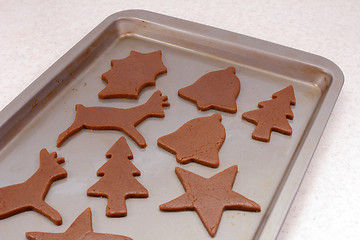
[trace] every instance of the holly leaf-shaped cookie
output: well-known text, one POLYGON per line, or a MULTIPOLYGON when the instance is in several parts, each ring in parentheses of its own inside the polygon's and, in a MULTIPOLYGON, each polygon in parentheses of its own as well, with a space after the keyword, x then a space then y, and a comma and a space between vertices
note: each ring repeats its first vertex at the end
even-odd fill
POLYGON ((112 68, 109 71, 102 74, 102 78, 108 85, 98 94, 99 98, 105 99, 110 98, 132 98, 130 99, 138 98, 139 93, 145 86, 154 86, 156 77, 161 74, 167 72, 167 69, 163 63, 161 57, 162 53, 161 50, 149 53, 140 53, 132 50, 129 56, 120 60, 112 60, 111 63, 112 68))

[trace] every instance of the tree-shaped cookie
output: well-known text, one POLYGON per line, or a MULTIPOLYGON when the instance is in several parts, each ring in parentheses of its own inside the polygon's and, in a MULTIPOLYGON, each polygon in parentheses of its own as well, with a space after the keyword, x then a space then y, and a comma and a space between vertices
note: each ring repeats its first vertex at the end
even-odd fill
POLYGON ((45 202, 44 200, 52 183, 60 179, 67 177, 67 171, 59 165, 65 161, 64 158, 57 158, 57 153, 55 152, 49 154, 45 148, 40 151, 40 167, 32 176, 23 183, 0 188, 0 220, 28 210, 33 210, 47 217, 57 225, 62 225, 62 219, 59 213, 45 202))
POLYGON ((164 65, 161 58, 161 51, 157 51, 149 53, 140 53, 133 50, 127 58, 120 60, 112 60, 111 63, 112 69, 102 75, 102 79, 107 82, 107 86, 98 94, 99 98, 137 98, 140 91, 147 86, 154 86, 156 77, 161 74, 167 72, 167 69, 164 65))
POLYGON ((193 84, 187 87, 183 88, 178 91, 178 95, 183 98, 197 104, 198 109, 205 111, 211 109, 215 109, 221 111, 232 113, 236 113, 237 111, 236 99, 239 93, 240 89, 240 80, 235 76, 235 67, 230 67, 226 69, 218 71, 214 71, 206 74, 200 78, 193 84))
POLYGON ((124 137, 121 137, 111 148, 106 155, 110 159, 98 170, 97 175, 102 177, 100 180, 88 189, 87 195, 98 197, 106 197, 108 201, 106 212, 107 217, 122 217, 127 215, 127 212, 125 200, 128 198, 148 198, 148 192, 135 178, 135 176, 140 176, 140 172, 129 160, 133 158, 133 154, 128 146, 124 137))
POLYGON ((64 233, 57 233, 35 232, 27 232, 26 235, 27 239, 32 240, 132 240, 131 238, 119 235, 99 233, 93 232, 91 213, 91 209, 87 208, 72 224, 64 233))
POLYGON ((76 115, 74 121, 70 127, 58 136, 57 145, 59 148, 64 141, 84 128, 98 130, 117 130, 122 131, 131 137, 140 147, 145 148, 146 146, 146 142, 143 136, 137 131, 136 126, 149 117, 156 117, 161 118, 166 117, 163 108, 171 105, 167 100, 167 96, 162 96, 161 91, 156 91, 149 99, 147 102, 139 106, 127 109, 123 109, 107 107, 85 107, 80 104, 76 105, 76 115))
POLYGON ((160 205, 160 210, 165 211, 182 211, 195 210, 199 216, 202 222, 210 235, 214 237, 216 233, 224 210, 236 210, 258 212, 261 210, 260 206, 255 202, 232 190, 238 167, 235 165, 209 178, 204 178, 186 170, 180 168, 176 168, 175 171, 186 192, 177 198, 167 203, 160 205))
POLYGON ((276 131, 284 134, 291 135, 292 133, 292 129, 287 119, 293 119, 294 116, 290 105, 295 105, 296 103, 293 86, 291 85, 277 92, 272 95, 272 100, 265 101, 258 104, 259 109, 243 113, 242 118, 257 125, 252 135, 253 139, 265 142, 270 142, 271 131, 276 131))
POLYGON ((178 162, 182 164, 186 164, 192 161, 203 165, 215 168, 219 166, 219 154, 218 152, 224 141, 226 136, 225 129, 221 123, 222 117, 219 113, 217 113, 209 117, 202 117, 191 120, 186 123, 174 132, 159 138, 157 142, 159 146, 175 155, 178 162))

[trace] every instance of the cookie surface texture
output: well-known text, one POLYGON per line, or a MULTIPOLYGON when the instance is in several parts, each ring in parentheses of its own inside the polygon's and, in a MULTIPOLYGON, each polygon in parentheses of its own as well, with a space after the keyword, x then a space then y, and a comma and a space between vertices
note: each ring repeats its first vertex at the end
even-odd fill
POLYGON ((270 141, 271 131, 276 131, 288 135, 292 135, 292 129, 287 119, 293 119, 294 115, 291 108, 291 105, 295 105, 296 103, 293 86, 291 85, 277 92, 272 95, 273 100, 263 101, 258 104, 259 109, 243 113, 242 118, 248 121, 257 125, 255 129, 252 134, 252 138, 259 141, 268 142, 270 141))
POLYGON ((121 60, 112 60, 111 63, 112 69, 102 75, 102 78, 108 85, 98 94, 99 98, 138 98, 139 93, 145 86, 154 86, 156 77, 161 74, 166 73, 167 69, 163 63, 161 57, 162 53, 161 50, 149 53, 140 53, 132 50, 128 57, 121 60))
POLYGON ((28 210, 33 210, 45 216, 57 225, 62 225, 62 220, 61 216, 57 211, 47 204, 44 200, 52 183, 63 178, 67 177, 67 171, 59 165, 65 161, 64 158, 57 158, 57 152, 50 153, 45 149, 40 150, 40 167, 32 176, 23 183, 22 183, 0 188, 0 220, 28 210))
POLYGON ((80 215, 64 233, 57 233, 35 232, 27 232, 26 235, 27 239, 32 240, 132 240, 131 238, 119 235, 99 233, 93 232, 91 212, 91 208, 88 208, 80 215))
POLYGON ((200 78, 193 84, 187 87, 183 88, 178 91, 178 95, 183 98, 192 102, 196 103, 199 110, 205 111, 210 109, 214 109, 230 113, 236 113, 237 111, 236 99, 240 91, 240 80, 235 76, 235 67, 230 67, 226 69, 218 71, 214 71, 206 74, 200 78))
POLYGON ((167 96, 162 96, 161 91, 156 91, 149 99, 146 103, 132 108, 125 109, 106 107, 86 107, 80 104, 76 105, 76 115, 74 121, 70 127, 58 136, 57 147, 60 147, 64 141, 78 132, 82 129, 105 130, 115 130, 122 131, 132 138, 140 147, 145 148, 146 144, 144 137, 140 134, 136 128, 136 126, 149 117, 165 118, 165 114, 163 108, 171 105, 167 100, 167 96))
POLYGON ((129 198, 148 198, 148 192, 135 178, 135 176, 140 176, 140 172, 129 160, 133 159, 133 155, 124 137, 121 137, 111 148, 105 156, 110 159, 98 170, 97 175, 102 177, 99 181, 89 188, 87 192, 87 196, 101 197, 105 197, 109 200, 106 209, 106 216, 111 217, 123 217, 127 215, 127 212, 125 200, 129 198))
POLYGON ((159 138, 157 142, 160 147, 174 154, 178 162, 182 164, 186 164, 192 161, 206 166, 215 168, 219 166, 219 151, 225 139, 226 135, 224 126, 221 124, 222 116, 218 113, 217 113, 209 117, 202 117, 191 120, 186 123, 174 132, 159 138))
POLYGON ((246 198, 240 194, 233 191, 232 189, 237 172, 237 166, 235 165, 209 178, 204 178, 186 170, 180 168, 176 168, 175 171, 184 188, 186 193, 175 199, 167 203, 160 205, 160 210, 165 211, 180 211, 195 210, 199 216, 203 224, 211 236, 214 237, 216 233, 224 210, 236 210, 258 212, 262 210, 259 205, 253 201, 246 198))

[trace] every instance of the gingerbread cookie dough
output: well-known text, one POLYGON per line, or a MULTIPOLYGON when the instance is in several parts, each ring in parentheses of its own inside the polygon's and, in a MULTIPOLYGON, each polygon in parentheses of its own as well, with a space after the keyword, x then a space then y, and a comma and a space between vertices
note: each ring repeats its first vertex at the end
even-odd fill
POLYGON ((59 165, 65 161, 64 158, 57 158, 57 153, 55 152, 49 154, 45 148, 40 151, 40 167, 29 179, 22 183, 0 188, 0 220, 28 210, 33 210, 45 216, 57 225, 62 225, 62 220, 61 216, 57 211, 47 204, 44 200, 52 183, 63 178, 67 177, 67 171, 59 165))
POLYGON ((26 235, 27 239, 32 240, 132 240, 131 238, 119 235, 99 233, 93 232, 91 213, 91 209, 87 208, 72 224, 64 233, 57 233, 35 232, 27 232, 26 235))
POLYGON ((210 178, 204 178, 186 170, 180 168, 176 168, 175 171, 184 188, 186 193, 175 199, 167 203, 160 205, 160 210, 165 211, 180 211, 195 210, 199 216, 202 222, 210 235, 214 237, 216 233, 224 210, 236 210, 258 212, 262 210, 259 205, 253 201, 246 198, 240 194, 232 190, 237 172, 237 166, 235 165, 217 174, 210 178))
POLYGON ((187 87, 183 88, 178 91, 178 95, 183 98, 189 101, 193 102, 197 104, 198 109, 205 111, 210 109, 214 109, 230 113, 236 113, 237 111, 236 99, 240 91, 240 80, 236 77, 235 72, 236 72, 234 67, 230 67, 226 69, 218 71, 214 71, 206 74, 199 79, 193 84, 187 87))
POLYGON ((136 126, 149 117, 165 118, 165 114, 163 108, 171 105, 167 100, 167 96, 162 96, 161 91, 156 91, 149 99, 147 102, 139 106, 127 109, 123 109, 107 107, 85 107, 80 104, 76 105, 76 114, 74 122, 69 128, 59 135, 57 142, 57 147, 60 147, 64 141, 84 128, 96 130, 117 130, 122 131, 131 137, 140 147, 145 148, 146 146, 146 142, 143 136, 137 131, 136 126))
POLYGON ((111 217, 123 217, 127 215, 127 212, 125 200, 129 198, 148 198, 148 191, 133 177, 140 176, 140 171, 128 160, 133 159, 133 155, 124 137, 121 137, 111 148, 105 156, 110 159, 98 170, 97 175, 102 177, 100 180, 88 189, 87 194, 89 196, 102 197, 106 197, 108 200, 106 211, 106 216, 111 217))
POLYGON ((192 161, 209 167, 217 168, 219 165, 219 151, 225 139, 226 135, 224 126, 221 124, 222 116, 218 113, 217 113, 209 117, 202 117, 191 120, 174 132, 159 138, 157 142, 160 147, 174 154, 178 162, 182 164, 186 164, 192 161))
POLYGON ((133 50, 127 58, 120 60, 112 60, 111 63, 112 69, 102 75, 102 78, 108 85, 98 94, 99 98, 137 98, 140 91, 147 86, 154 86, 156 77, 161 74, 167 72, 167 69, 163 63, 161 57, 162 53, 161 51, 157 51, 149 53, 140 53, 133 50))
POLYGON ((265 101, 258 104, 259 109, 243 113, 242 118, 248 121, 257 125, 255 129, 252 134, 252 138, 259 141, 268 142, 270 141, 271 131, 276 131, 288 135, 292 135, 292 129, 287 119, 293 119, 294 115, 291 109, 291 105, 295 105, 296 103, 293 86, 291 85, 277 92, 272 95, 272 100, 265 101))

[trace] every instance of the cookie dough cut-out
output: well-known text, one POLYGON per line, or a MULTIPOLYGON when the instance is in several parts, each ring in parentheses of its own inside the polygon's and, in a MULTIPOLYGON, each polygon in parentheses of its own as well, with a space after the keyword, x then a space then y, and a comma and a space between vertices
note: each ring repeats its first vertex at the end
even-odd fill
POLYGON ((211 236, 214 237, 216 233, 224 210, 236 210, 256 212, 262 211, 259 205, 253 201, 246 198, 240 194, 232 190, 238 167, 235 165, 209 178, 204 178, 186 170, 180 168, 176 168, 175 171, 184 188, 186 193, 175 199, 167 203, 160 205, 160 210, 165 211, 181 211, 194 210, 199 216, 203 224, 211 236))
POLYGON ((60 164, 65 162, 64 158, 57 158, 57 152, 50 153, 45 149, 40 150, 40 167, 32 176, 23 183, 22 183, 0 188, 0 220, 28 210, 33 210, 45 216, 57 225, 62 225, 62 217, 58 212, 44 201, 52 183, 56 181, 67 177, 67 171, 58 164, 60 164))
POLYGON ((293 86, 291 85, 277 92, 272 95, 273 100, 263 101, 258 104, 259 109, 243 113, 242 118, 248 121, 257 125, 255 129, 252 134, 253 139, 265 142, 270 142, 271 131, 276 131, 288 135, 292 135, 292 129, 287 119, 293 119, 294 115, 291 109, 291 105, 295 105, 296 103, 293 86))
POLYGON ((132 240, 131 238, 119 235, 99 233, 93 232, 91 213, 91 209, 87 208, 72 224, 64 233, 57 233, 35 232, 27 232, 26 235, 27 239, 32 240, 132 240))
POLYGON ((99 181, 89 188, 87 192, 87 196, 101 197, 105 197, 109 200, 106 209, 106 216, 111 217, 123 217, 127 215, 127 212, 125 200, 128 198, 148 198, 148 191, 133 177, 140 176, 140 172, 129 160, 133 159, 133 155, 124 137, 121 137, 111 148, 106 155, 110 159, 98 170, 97 175, 102 177, 99 181))
POLYGON ((161 57, 162 53, 161 50, 149 53, 140 53, 132 50, 129 56, 121 60, 112 60, 111 63, 112 69, 102 75, 102 78, 108 85, 98 94, 99 98, 138 98, 139 93, 144 87, 156 85, 155 79, 159 75, 167 72, 167 69, 163 63, 161 57))
POLYGON ((167 96, 162 96, 161 91, 156 91, 149 99, 146 103, 129 109, 123 109, 107 107, 86 107, 80 104, 76 104, 76 115, 74 121, 70 127, 58 136, 57 147, 59 147, 70 137, 78 132, 82 129, 105 130, 115 130, 122 131, 131 137, 140 147, 145 148, 146 144, 144 137, 140 134, 136 128, 136 126, 149 117, 165 118, 165 114, 163 108, 171 105, 167 100, 167 96))
POLYGON ((217 168, 219 165, 219 151, 225 139, 226 135, 224 126, 221 124, 222 116, 218 113, 217 113, 209 117, 202 117, 191 120, 186 123, 176 131, 172 133, 159 138, 158 141, 158 145, 162 148, 174 154, 178 162, 182 164, 186 164, 192 161, 209 167, 217 168))
POLYGON ((189 101, 196 103, 199 110, 205 111, 210 109, 214 109, 230 113, 236 113, 237 111, 236 99, 240 91, 240 80, 236 77, 235 72, 236 72, 234 67, 230 67, 224 70, 215 71, 208 73, 203 76, 190 86, 183 88, 178 91, 178 95, 183 98, 189 101))

